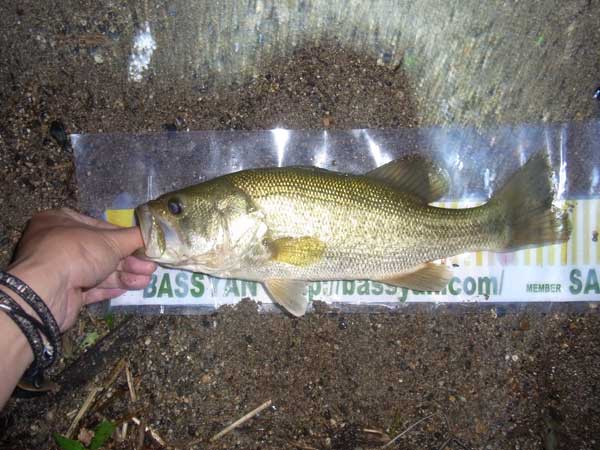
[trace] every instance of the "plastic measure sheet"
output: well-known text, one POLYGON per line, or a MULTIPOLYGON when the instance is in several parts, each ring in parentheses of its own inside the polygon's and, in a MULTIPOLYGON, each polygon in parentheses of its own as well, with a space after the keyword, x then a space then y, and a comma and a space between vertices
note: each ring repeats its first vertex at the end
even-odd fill
MULTIPOLYGON (((309 299, 323 301, 343 309, 397 308, 415 303, 439 303, 520 304, 534 302, 553 306, 555 302, 600 302, 600 245, 597 241, 600 211, 600 121, 574 123, 507 126, 485 130, 458 128, 326 131, 285 130, 163 133, 145 134, 72 134, 81 208, 88 213, 123 226, 134 224, 133 207, 163 193, 242 169, 279 166, 310 165, 350 173, 364 173, 393 159, 415 152, 427 156, 446 168, 451 178, 451 190, 439 204, 448 207, 465 207, 483 203, 535 152, 542 150, 549 154, 553 166, 557 206, 570 206, 574 232, 567 243, 506 253, 481 252, 458 255, 444 262, 453 266, 454 276, 442 292, 419 292, 370 281, 327 281, 310 283, 307 294, 309 299)), ((221 305, 235 303, 248 296, 269 310, 271 301, 260 284, 246 281, 212 278, 202 274, 159 268, 148 287, 111 300, 109 308, 133 309, 141 313, 167 312, 189 314, 213 311, 221 305)))

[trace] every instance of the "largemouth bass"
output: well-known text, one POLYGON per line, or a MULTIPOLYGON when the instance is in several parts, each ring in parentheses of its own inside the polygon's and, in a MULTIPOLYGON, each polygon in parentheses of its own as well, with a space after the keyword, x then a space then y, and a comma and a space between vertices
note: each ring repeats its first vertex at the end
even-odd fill
POLYGON ((448 191, 448 174, 427 159, 411 156, 391 162, 363 175, 351 175, 310 167, 269 168, 246 170, 226 175, 164 195, 137 208, 136 213, 145 244, 145 257, 165 266, 195 271, 220 277, 260 281, 273 300, 295 316, 302 316, 308 308, 304 290, 308 281, 366 279, 419 290, 437 291, 445 287, 452 275, 448 266, 432 262, 473 250, 504 251, 563 242, 569 239, 570 227, 567 213, 552 206, 554 197, 549 160, 545 152, 534 155, 485 205, 463 209, 449 209, 429 206, 448 191))

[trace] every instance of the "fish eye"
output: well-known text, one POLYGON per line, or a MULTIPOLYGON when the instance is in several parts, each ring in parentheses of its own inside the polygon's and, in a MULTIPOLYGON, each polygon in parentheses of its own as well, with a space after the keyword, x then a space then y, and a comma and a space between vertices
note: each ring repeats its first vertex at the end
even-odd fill
POLYGON ((181 214, 183 210, 183 206, 179 198, 170 198, 167 204, 169 210, 171 214, 175 215, 179 215, 181 214))

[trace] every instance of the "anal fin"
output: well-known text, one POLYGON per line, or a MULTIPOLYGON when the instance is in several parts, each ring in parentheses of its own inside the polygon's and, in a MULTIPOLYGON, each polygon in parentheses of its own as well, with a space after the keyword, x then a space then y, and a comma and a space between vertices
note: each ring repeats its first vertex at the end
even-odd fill
POLYGON ((420 291, 439 291, 446 287, 452 276, 452 272, 446 265, 436 264, 429 262, 416 267, 415 269, 409 272, 404 272, 379 279, 383 283, 415 290, 420 291))
POLYGON ((270 279, 264 281, 264 285, 268 293, 273 300, 287 310, 291 314, 297 317, 303 316, 306 313, 308 302, 304 292, 307 285, 306 281, 283 279, 270 279))

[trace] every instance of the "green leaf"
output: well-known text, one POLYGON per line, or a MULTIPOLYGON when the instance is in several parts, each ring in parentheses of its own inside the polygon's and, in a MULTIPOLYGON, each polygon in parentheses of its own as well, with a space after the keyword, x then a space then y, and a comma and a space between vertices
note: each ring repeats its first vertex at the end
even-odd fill
POLYGON ((101 448, 112 435, 116 427, 115 423, 105 420, 103 420, 98 426, 95 431, 94 436, 89 446, 89 450, 97 450, 101 448))
POLYGON ((64 450, 85 450, 85 448, 81 442, 67 438, 57 433, 53 433, 53 437, 55 441, 60 448, 64 450))
POLYGON ((87 333, 84 338, 80 345, 84 349, 91 346, 98 340, 99 336, 99 335, 97 331, 92 331, 94 332, 87 333))
POLYGON ((105 321, 107 326, 109 329, 113 329, 114 325, 114 315, 111 313, 108 314, 104 316, 104 321, 105 321))

